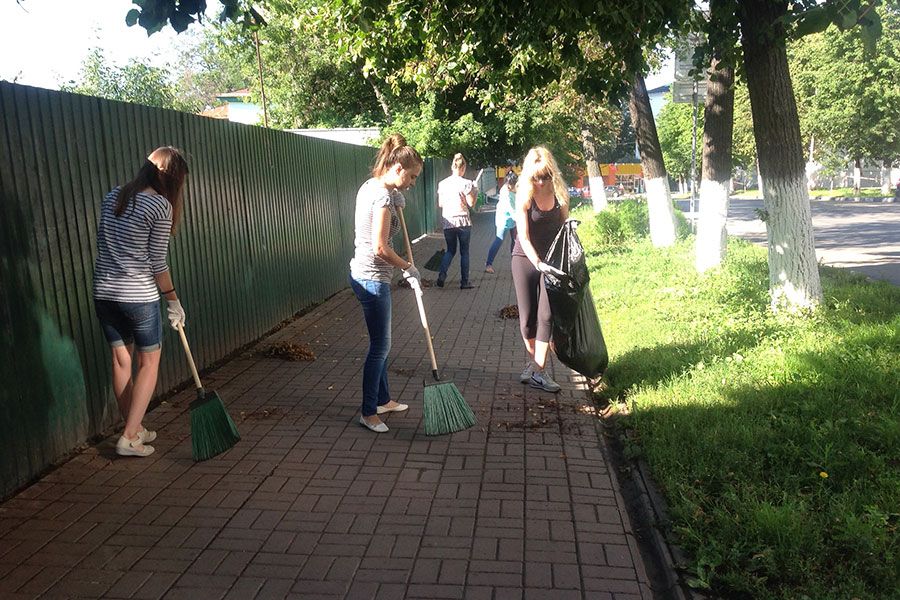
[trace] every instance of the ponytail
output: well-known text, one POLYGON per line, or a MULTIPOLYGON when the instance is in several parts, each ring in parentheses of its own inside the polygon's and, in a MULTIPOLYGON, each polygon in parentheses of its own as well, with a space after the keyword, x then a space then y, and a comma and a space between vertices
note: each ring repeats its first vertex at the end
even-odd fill
POLYGON ((410 169, 414 167, 423 165, 423 160, 419 154, 413 147, 408 145, 404 135, 395 132, 386 138, 378 152, 372 170, 372 177, 379 177, 385 174, 390 168, 399 163, 405 169, 410 169))

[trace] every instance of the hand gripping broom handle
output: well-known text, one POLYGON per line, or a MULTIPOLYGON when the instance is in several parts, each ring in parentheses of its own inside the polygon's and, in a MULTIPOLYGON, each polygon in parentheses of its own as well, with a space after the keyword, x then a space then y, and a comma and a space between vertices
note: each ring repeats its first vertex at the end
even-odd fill
POLYGON ((186 356, 197 390, 202 390, 202 385, 199 376, 186 336, 184 332, 183 326, 179 321, 177 328, 186 356))
MULTIPOLYGON (((432 339, 422 298, 422 292, 420 287, 416 284, 415 294, 421 321, 425 332, 426 342, 431 362, 433 376, 435 380, 439 380, 437 364, 435 354, 433 348, 432 339)), ((398 215, 402 227, 407 254, 409 262, 414 266, 413 254, 407 229, 403 213, 403 209, 398 207, 398 215)))

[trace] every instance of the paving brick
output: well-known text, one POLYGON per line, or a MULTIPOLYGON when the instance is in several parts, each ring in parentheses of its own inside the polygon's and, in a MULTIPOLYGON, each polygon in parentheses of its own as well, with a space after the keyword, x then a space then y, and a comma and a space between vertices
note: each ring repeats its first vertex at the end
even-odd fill
MULTIPOLYGON (((187 406, 193 394, 186 389, 147 415, 166 443, 157 446, 158 454, 148 461, 109 461, 112 439, 81 453, 0 506, 0 595, 11 597, 23 588, 52 597, 66 590, 89 597, 186 598, 409 598, 485 600, 580 597, 607 600, 648 595, 647 580, 594 417, 575 413, 587 400, 581 381, 551 357, 551 370, 565 388, 555 397, 518 384, 521 344, 516 323, 496 320, 497 309, 514 301, 507 254, 500 253, 497 275, 474 274, 479 288, 464 295, 452 286, 428 291, 429 313, 445 378, 456 383, 480 421, 477 427, 448 436, 425 437, 422 427, 422 375, 427 375, 414 298, 401 290, 394 295, 394 341, 389 368, 393 397, 412 406, 407 413, 389 415, 390 434, 377 437, 355 425, 362 366, 368 342, 361 312, 353 294, 343 290, 259 343, 299 339, 315 347, 317 361, 293 363, 248 355, 235 358, 209 374, 208 381, 222 392, 233 415, 239 415, 242 442, 214 460, 194 464, 189 457, 187 406), (512 429, 531 413, 553 420, 546 427, 512 429)), ((473 248, 486 248, 492 235, 491 215, 476 215, 473 248)), ((416 250, 424 255, 436 250, 439 238, 427 237, 416 250)))

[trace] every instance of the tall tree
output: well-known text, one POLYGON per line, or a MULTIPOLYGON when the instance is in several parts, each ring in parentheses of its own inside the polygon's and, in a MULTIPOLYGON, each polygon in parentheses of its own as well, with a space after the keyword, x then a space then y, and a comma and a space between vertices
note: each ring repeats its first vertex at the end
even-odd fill
POLYGON ((670 246, 676 240, 675 218, 668 177, 643 75, 638 74, 634 79, 629 95, 629 107, 640 153, 649 213, 651 242, 658 247, 670 246))
POLYGON ((703 119, 702 170, 699 199, 699 215, 695 251, 695 268, 701 273, 717 266, 724 260, 727 249, 727 236, 726 227, 732 175, 732 152, 735 96, 734 85, 734 68, 737 22, 736 16, 729 6, 727 0, 712 0, 709 5, 709 21, 718 34, 707 39, 707 54, 712 58, 706 72, 706 94, 703 119))
POLYGON ((866 52, 859 30, 839 31, 834 25, 824 32, 811 35, 790 44, 788 48, 791 70, 794 80, 802 134, 805 140, 815 138, 816 160, 823 162, 826 154, 843 156, 855 162, 861 158, 888 163, 900 157, 900 130, 897 126, 897 116, 900 112, 900 88, 896 83, 900 67, 900 11, 895 7, 885 6, 878 10, 883 22, 883 30, 874 52, 866 52))
POLYGON ((717 59, 713 59, 707 79, 707 91, 704 109, 704 117, 699 215, 695 251, 695 265, 699 273, 720 265, 725 256, 727 245, 726 223, 728 211, 732 170, 732 141, 734 102, 734 77, 733 68, 717 59))
MULTIPOLYGON (((662 107, 656 119, 658 132, 661 148, 667 171, 671 176, 683 181, 688 181, 690 177, 693 128, 693 105, 686 103, 676 103, 672 101, 672 93, 665 95, 666 101, 662 107)), ((698 127, 702 127, 702 113, 698 118, 698 127)))
POLYGON ((165 69, 154 67, 133 59, 123 66, 118 66, 110 62, 101 48, 93 48, 83 62, 77 79, 61 85, 61 89, 65 91, 95 96, 108 99, 124 101, 150 106, 180 110, 190 110, 190 106, 184 106, 177 95, 175 87, 170 81, 170 73, 165 69))

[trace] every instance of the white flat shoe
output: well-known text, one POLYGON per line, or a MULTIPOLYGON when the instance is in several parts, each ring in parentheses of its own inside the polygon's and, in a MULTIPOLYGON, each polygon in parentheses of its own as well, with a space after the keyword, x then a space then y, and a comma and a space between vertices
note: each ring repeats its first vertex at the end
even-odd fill
POLYGON ((383 414, 393 412, 402 412, 408 410, 409 406, 407 404, 398 403, 394 407, 390 408, 383 406, 377 406, 377 414, 383 414))
POLYGON ((129 440, 123 435, 118 440, 116 446, 116 453, 121 456, 132 456, 145 457, 150 455, 154 452, 154 448, 148 445, 144 445, 139 434, 134 440, 129 440))
POLYGON ((141 428, 143 429, 137 433, 143 443, 148 443, 153 442, 157 437, 157 433, 154 431, 148 430, 145 428, 141 428))
POLYGON ((381 433, 388 432, 389 428, 383 422, 376 425, 369 424, 361 415, 359 419, 359 424, 364 427, 372 431, 377 433, 381 433))

